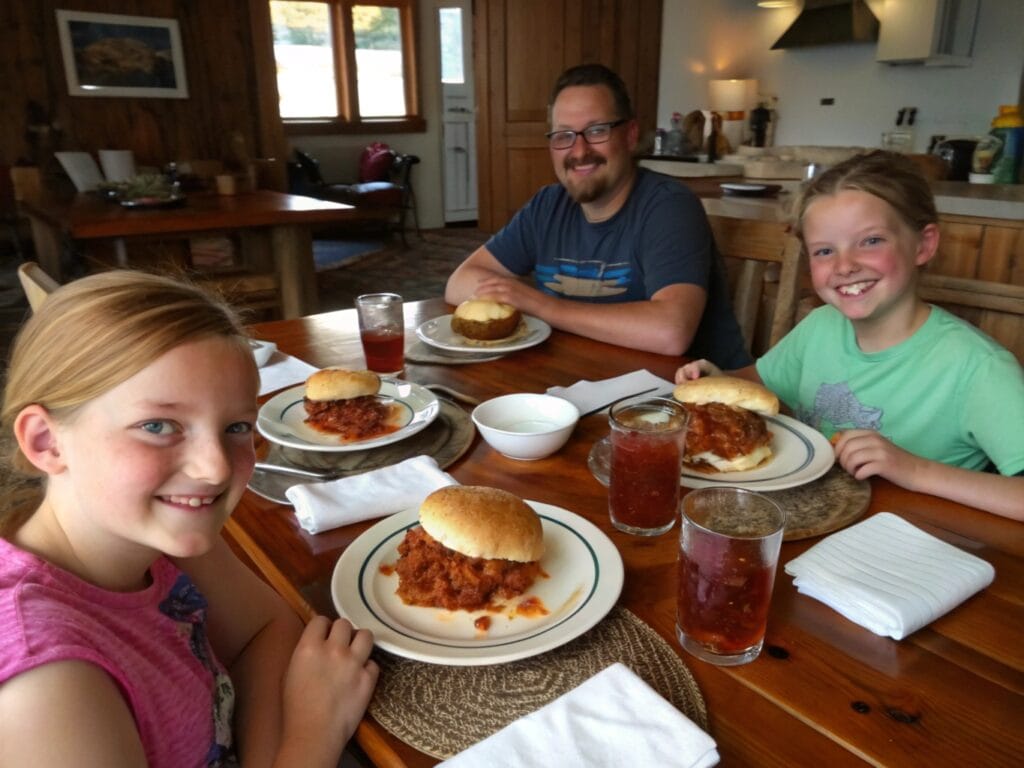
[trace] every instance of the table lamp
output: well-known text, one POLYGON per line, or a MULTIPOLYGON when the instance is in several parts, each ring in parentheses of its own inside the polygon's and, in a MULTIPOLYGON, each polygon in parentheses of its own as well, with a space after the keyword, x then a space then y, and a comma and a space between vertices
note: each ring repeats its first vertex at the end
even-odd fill
POLYGON ((720 113, 722 117, 722 130, 734 152, 743 140, 747 111, 757 88, 757 81, 752 79, 717 79, 709 81, 711 111, 720 113))

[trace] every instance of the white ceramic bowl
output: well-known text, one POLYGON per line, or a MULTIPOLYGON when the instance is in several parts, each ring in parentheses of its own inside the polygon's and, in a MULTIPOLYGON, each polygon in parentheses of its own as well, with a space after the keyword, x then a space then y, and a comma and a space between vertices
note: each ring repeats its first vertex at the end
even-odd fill
POLYGON ((579 412, 575 405, 561 398, 544 394, 521 393, 502 396, 486 401, 475 408, 470 416, 488 444, 500 453, 510 458, 524 460, 533 460, 547 457, 561 448, 567 441, 580 417, 579 412))
POLYGON ((250 340, 250 344, 257 366, 261 367, 267 364, 273 355, 277 348, 276 344, 272 342, 257 340, 250 340))

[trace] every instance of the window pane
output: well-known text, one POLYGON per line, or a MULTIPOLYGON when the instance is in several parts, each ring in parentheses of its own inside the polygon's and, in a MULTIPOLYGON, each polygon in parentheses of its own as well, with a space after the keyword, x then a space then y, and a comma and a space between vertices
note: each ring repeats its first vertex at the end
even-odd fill
POLYGON ((441 57, 441 78, 443 83, 456 84, 463 84, 465 80, 463 66, 462 8, 440 8, 439 14, 441 57))
POLYGON ((364 5, 357 5, 352 8, 357 74, 357 87, 359 112, 362 117, 381 117, 404 116, 406 112, 403 71, 402 42, 399 8, 364 5))
POLYGON ((270 1, 281 118, 312 117, 334 117, 338 116, 334 63, 332 51, 333 44, 327 4, 318 2, 300 2, 284 0, 270 1))

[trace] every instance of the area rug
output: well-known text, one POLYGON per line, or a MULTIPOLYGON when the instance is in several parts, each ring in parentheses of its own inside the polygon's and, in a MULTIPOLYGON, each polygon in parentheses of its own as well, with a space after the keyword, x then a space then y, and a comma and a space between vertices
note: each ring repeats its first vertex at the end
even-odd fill
POLYGON ((372 254, 381 252, 386 247, 384 241, 373 239, 331 240, 314 239, 313 244, 315 267, 317 272, 333 269, 356 262, 372 254))
POLYGON ((400 293, 407 302, 442 296, 449 275, 466 257, 487 240, 488 234, 476 229, 462 228, 424 230, 420 235, 410 233, 408 237, 409 248, 405 248, 396 239, 389 242, 387 248, 331 270, 318 271, 317 277, 320 311, 351 308, 355 297, 362 293, 385 291, 400 293))

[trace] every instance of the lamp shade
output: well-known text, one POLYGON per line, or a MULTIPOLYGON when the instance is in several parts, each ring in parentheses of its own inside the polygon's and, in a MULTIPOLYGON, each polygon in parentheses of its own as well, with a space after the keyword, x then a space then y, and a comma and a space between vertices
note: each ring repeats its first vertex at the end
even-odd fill
POLYGON ((750 99, 748 95, 756 91, 756 80, 730 79, 709 80, 709 92, 711 110, 718 112, 745 112, 748 108, 750 99))

